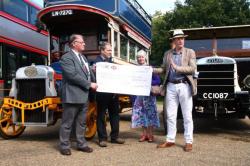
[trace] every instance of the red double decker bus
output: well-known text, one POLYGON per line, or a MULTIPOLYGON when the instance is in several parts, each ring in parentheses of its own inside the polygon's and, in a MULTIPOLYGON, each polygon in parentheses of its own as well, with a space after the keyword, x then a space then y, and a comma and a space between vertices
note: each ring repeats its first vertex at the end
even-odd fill
POLYGON ((16 70, 21 67, 30 65, 33 63, 42 65, 46 65, 47 61, 47 56, 48 40, 47 38, 48 34, 46 31, 38 29, 36 26, 37 24, 37 14, 41 7, 36 4, 35 1, 29 0, 0 0, 0 24, 1 22, 0 31, 0 104, 4 96, 8 95, 12 84, 12 80, 15 76, 16 70))

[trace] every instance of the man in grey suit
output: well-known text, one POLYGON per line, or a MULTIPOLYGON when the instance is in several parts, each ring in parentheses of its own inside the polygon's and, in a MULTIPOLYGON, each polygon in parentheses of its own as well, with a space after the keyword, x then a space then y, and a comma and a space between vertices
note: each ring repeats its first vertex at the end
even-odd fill
POLYGON ((71 155, 70 146, 70 142, 69 140, 72 127, 75 122, 75 130, 77 142, 77 150, 90 153, 94 150, 88 146, 84 136, 86 125, 86 114, 88 107, 88 95, 90 89, 95 90, 97 89, 97 84, 90 81, 94 81, 94 76, 88 65, 87 60, 81 53, 85 48, 85 44, 82 35, 76 34, 70 35, 69 43, 71 50, 61 57, 60 63, 62 68, 62 77, 63 75, 62 84, 62 94, 61 98, 64 111, 63 110, 62 121, 60 131, 60 151, 62 155, 71 155))

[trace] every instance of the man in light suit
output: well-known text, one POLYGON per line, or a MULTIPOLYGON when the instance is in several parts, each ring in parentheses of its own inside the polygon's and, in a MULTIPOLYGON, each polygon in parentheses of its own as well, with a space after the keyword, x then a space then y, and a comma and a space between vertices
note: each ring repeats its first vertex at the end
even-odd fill
POLYGON ((84 136, 86 125, 86 114, 88 107, 88 95, 90 89, 97 90, 97 84, 92 82, 94 82, 94 76, 88 65, 87 60, 81 53, 85 48, 85 44, 82 35, 76 34, 70 35, 69 43, 71 48, 69 52, 62 56, 60 62, 62 69, 62 77, 63 75, 62 84, 62 96, 61 96, 64 112, 63 110, 62 121, 60 131, 60 151, 62 155, 71 155, 70 146, 70 142, 69 140, 72 127, 75 122, 75 130, 77 142, 77 150, 90 153, 94 150, 88 146, 84 136))
POLYGON ((166 109, 164 109, 166 117, 167 125, 167 137, 165 142, 157 146, 157 148, 167 148, 175 145, 175 139, 177 130, 176 128, 177 114, 178 106, 180 103, 184 122, 184 136, 186 144, 185 143, 184 149, 187 153, 192 150, 193 136, 193 127, 192 112, 193 106, 192 95, 196 95, 197 89, 196 85, 196 81, 194 78, 197 66, 196 65, 196 56, 194 50, 190 49, 184 47, 184 40, 187 35, 184 35, 183 31, 179 29, 174 30, 172 39, 175 46, 176 47, 166 52, 163 59, 163 63, 162 68, 155 68, 153 73, 165 73, 165 77, 163 85, 163 91, 162 93, 166 96, 164 101, 166 105, 166 109))

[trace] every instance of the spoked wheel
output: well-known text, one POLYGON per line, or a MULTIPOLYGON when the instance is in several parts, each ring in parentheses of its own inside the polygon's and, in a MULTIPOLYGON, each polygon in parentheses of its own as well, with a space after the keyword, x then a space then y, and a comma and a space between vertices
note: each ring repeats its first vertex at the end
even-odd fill
POLYGON ((19 125, 14 124, 12 120, 12 110, 10 109, 0 108, 0 135, 5 139, 9 139, 16 138, 21 135, 24 131, 25 130, 25 126, 19 125))
POLYGON ((97 117, 97 107, 95 102, 90 102, 89 105, 87 114, 86 119, 86 127, 85 138, 89 140, 90 139, 91 139, 95 136, 97 129, 96 119, 97 117))

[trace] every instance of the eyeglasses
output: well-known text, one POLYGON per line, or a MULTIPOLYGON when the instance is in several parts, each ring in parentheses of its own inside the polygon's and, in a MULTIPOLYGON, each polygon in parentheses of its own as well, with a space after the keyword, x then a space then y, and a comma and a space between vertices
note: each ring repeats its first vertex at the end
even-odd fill
POLYGON ((84 44, 86 42, 82 41, 84 42, 77 41, 73 41, 81 44, 84 44))

